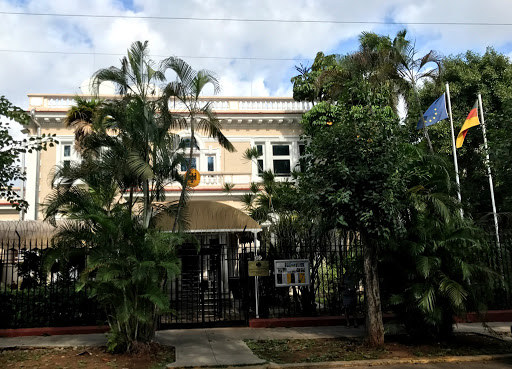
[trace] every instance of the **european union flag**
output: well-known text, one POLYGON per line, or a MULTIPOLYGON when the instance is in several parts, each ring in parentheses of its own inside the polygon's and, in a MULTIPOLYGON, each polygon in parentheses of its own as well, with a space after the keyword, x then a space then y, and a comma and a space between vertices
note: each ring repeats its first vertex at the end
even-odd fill
MULTIPOLYGON (((446 106, 445 94, 443 93, 427 110, 423 115, 425 122, 425 126, 429 126, 447 118, 448 117, 446 106)), ((417 125, 417 130, 422 129, 424 124, 422 119, 420 119, 417 125)))

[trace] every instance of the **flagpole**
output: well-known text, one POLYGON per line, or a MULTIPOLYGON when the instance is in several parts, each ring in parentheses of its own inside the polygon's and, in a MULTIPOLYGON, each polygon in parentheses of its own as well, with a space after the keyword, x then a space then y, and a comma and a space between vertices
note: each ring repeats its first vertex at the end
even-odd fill
POLYGON ((497 245, 500 249, 500 243, 498 223, 496 208, 492 176, 491 172, 490 163, 489 153, 486 134, 486 129, 483 112, 483 107, 482 102, 481 95, 482 94, 478 93, 478 100, 480 108, 481 123, 484 142, 484 146, 486 157, 485 164, 486 164, 489 181, 491 197, 493 212, 497 245))
MULTIPOLYGON (((449 85, 450 84, 446 83, 446 91, 448 103, 448 107, 450 122, 452 141, 452 147, 453 157, 455 169, 455 173, 457 188, 457 193, 459 202, 461 205, 461 192, 459 174, 458 163, 456 151, 456 145, 455 141, 453 121, 451 103, 450 93, 449 89, 449 85)), ((461 206, 460 211, 463 217, 463 210, 461 206)))

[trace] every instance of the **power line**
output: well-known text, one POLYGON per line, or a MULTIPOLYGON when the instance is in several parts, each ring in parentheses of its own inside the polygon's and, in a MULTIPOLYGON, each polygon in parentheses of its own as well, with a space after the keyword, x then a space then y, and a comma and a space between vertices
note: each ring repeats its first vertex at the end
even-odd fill
MULTIPOLYGON (((229 60, 234 60, 277 61, 310 61, 315 59, 313 58, 276 58, 254 57, 235 57, 213 56, 202 56, 180 55, 175 56, 180 58, 201 59, 206 59, 229 60)), ((125 54, 97 52, 72 52, 68 51, 34 50, 26 50, 4 49, 0 49, 0 52, 17 53, 47 54, 72 55, 86 55, 109 56, 125 56, 125 54)), ((170 55, 150 55, 154 57, 165 58, 170 55)))
POLYGON ((214 18, 192 17, 178 17, 156 16, 118 15, 73 14, 57 13, 39 13, 17 12, 12 12, 0 11, 0 14, 9 15, 36 16, 68 17, 81 18, 103 18, 110 19, 114 18, 129 19, 164 20, 191 21, 203 21, 226 22, 241 22, 264 23, 300 23, 345 24, 366 24, 389 25, 438 25, 461 26, 512 26, 512 23, 473 22, 407 22, 385 21, 364 21, 322 20, 274 19, 240 18, 214 18))

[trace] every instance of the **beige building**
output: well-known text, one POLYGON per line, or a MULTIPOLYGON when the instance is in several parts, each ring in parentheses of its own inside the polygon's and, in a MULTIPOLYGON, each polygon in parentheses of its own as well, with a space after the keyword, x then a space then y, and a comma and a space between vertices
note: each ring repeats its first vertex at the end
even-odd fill
MULTIPOLYGON (((300 140, 301 130, 300 122, 301 116, 310 107, 309 103, 297 102, 291 98, 273 97, 204 97, 204 101, 213 101, 214 110, 222 122, 222 131, 235 147, 236 151, 231 153, 219 146, 215 139, 203 136, 200 131, 196 135, 197 143, 193 163, 201 175, 201 182, 192 191, 190 199, 194 202, 198 200, 220 202, 236 208, 242 208, 238 197, 249 190, 250 183, 260 181, 257 164, 244 159, 243 154, 248 148, 257 147, 262 154, 259 164, 266 170, 270 169, 281 179, 288 178, 292 169, 296 166, 302 149, 300 140), (226 182, 234 185, 231 194, 226 194, 223 189, 226 182)), ((55 134, 59 144, 45 151, 28 154, 26 159, 27 169, 26 198, 31 206, 24 219, 37 220, 42 218, 40 205, 51 190, 50 180, 52 168, 66 161, 81 160, 74 148, 74 134, 72 129, 65 127, 63 123, 67 111, 74 102, 74 95, 30 94, 28 111, 34 111, 34 119, 29 127, 30 135, 45 134, 55 134)), ((180 185, 167 187, 167 200, 175 200, 179 197, 180 185)), ((171 108, 176 114, 185 110, 177 104, 171 108)), ((183 138, 187 138, 190 132, 185 130, 177 133, 183 138)))
MULTIPOLYGON (((302 132, 300 121, 302 114, 311 106, 307 103, 297 102, 290 98, 216 97, 203 97, 204 101, 212 102, 214 110, 221 121, 223 133, 236 148, 236 152, 229 152, 221 147, 216 140, 196 132, 197 147, 194 151, 193 165, 201 174, 200 184, 191 191, 188 206, 190 223, 189 231, 194 232, 201 245, 200 251, 185 245, 178 250, 182 263, 182 273, 169 286, 169 296, 177 314, 163 318, 160 325, 229 324, 247 322, 249 309, 248 260, 255 260, 260 246, 257 235, 262 227, 242 211, 241 195, 249 192, 251 183, 260 181, 259 167, 272 170, 279 180, 286 180, 298 163, 303 147, 300 138, 302 132), (255 146, 261 154, 258 163, 246 160, 242 157, 246 150, 255 146), (224 190, 225 184, 233 184, 229 195, 224 190)), ((32 112, 32 121, 29 127, 29 135, 55 134, 59 144, 44 151, 31 153, 26 156, 27 178, 24 194, 30 206, 23 222, 2 222, 2 238, 13 241, 0 248, 0 283, 8 284, 15 288, 23 283, 17 273, 19 263, 23 262, 24 249, 44 248, 54 229, 41 221, 43 217, 41 204, 51 191, 52 170, 56 165, 81 160, 74 147, 74 131, 64 125, 65 114, 74 102, 74 95, 30 94, 28 111, 32 112)), ((170 201, 179 199, 181 187, 177 184, 166 188, 166 199, 170 201)), ((171 230, 173 221, 162 219, 160 225, 163 230, 171 230)), ((185 112, 182 106, 172 104, 173 113, 185 112)), ((191 136, 189 131, 176 132, 183 140, 191 136)), ((12 219, 20 219, 15 212, 12 219)))
MULTIPOLYGON (((0 200, 0 221, 22 220, 21 219, 22 214, 12 206, 12 204, 4 198, 3 198, 1 199, 0 200)), ((22 190, 23 186, 21 187, 14 187, 13 190, 22 196, 22 190)))

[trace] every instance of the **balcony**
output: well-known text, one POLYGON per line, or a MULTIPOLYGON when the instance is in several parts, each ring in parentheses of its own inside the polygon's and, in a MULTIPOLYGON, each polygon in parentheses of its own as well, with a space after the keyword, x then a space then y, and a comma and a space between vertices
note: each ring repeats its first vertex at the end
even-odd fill
MULTIPOLYGON (((200 103, 204 104, 211 102, 214 112, 219 113, 298 113, 300 114, 311 109, 313 103, 296 101, 289 97, 216 97, 200 97, 200 103)), ((67 111, 70 107, 74 105, 74 97, 77 95, 67 94, 28 94, 29 100, 29 106, 28 110, 36 109, 36 111, 67 111)), ((179 113, 186 111, 186 107, 180 102, 172 99, 169 102, 169 109, 173 112, 179 113)), ((103 95, 99 98, 109 99, 119 97, 114 95, 103 95)), ((79 96, 90 99, 94 96, 86 95, 79 96)))
POLYGON ((201 177, 200 182, 196 189, 202 189, 206 188, 211 189, 219 189, 223 188, 226 183, 235 185, 235 189, 239 187, 247 188, 251 184, 252 173, 241 173, 219 172, 206 172, 200 172, 201 177))

